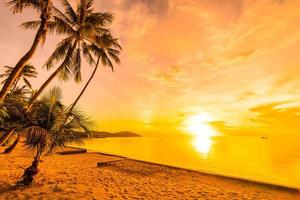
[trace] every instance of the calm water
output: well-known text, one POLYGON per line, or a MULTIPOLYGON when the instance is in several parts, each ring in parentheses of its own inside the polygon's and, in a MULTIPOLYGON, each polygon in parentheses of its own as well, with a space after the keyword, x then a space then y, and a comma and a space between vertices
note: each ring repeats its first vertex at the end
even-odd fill
POLYGON ((253 136, 220 136, 218 137, 152 137, 130 138, 87 139, 85 142, 84 148, 101 152, 125 156, 131 158, 185 168, 209 172, 224 175, 271 183, 296 187, 300 188, 300 137, 270 137, 266 139, 253 136))

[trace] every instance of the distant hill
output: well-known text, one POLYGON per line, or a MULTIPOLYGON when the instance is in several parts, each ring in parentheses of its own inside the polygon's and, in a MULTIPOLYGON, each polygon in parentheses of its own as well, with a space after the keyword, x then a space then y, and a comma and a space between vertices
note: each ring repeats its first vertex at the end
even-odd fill
POLYGON ((127 131, 124 131, 112 133, 103 131, 91 131, 91 138, 99 138, 116 137, 142 137, 142 136, 136 133, 131 132, 127 131))

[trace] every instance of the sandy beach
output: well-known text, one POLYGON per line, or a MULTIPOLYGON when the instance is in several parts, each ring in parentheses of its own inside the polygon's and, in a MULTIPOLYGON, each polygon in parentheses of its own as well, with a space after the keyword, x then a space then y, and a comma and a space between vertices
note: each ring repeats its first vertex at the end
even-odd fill
MULTIPOLYGON (((39 168, 40 172, 36 178, 35 182, 32 186, 26 187, 14 187, 15 183, 22 174, 24 169, 32 162, 32 154, 25 151, 20 144, 13 153, 8 155, 0 154, 0 199, 105 199, 179 199, 222 200, 226 199, 233 200, 295 200, 300 199, 300 195, 299 191, 291 190, 284 188, 256 183, 204 174, 192 171, 182 169, 178 169, 126 159, 121 160, 102 167, 97 167, 97 163, 114 160, 119 160, 120 158, 93 153, 66 155, 55 154, 48 156, 44 156, 39 168)), ((3 146, 0 150, 3 151, 3 146)))

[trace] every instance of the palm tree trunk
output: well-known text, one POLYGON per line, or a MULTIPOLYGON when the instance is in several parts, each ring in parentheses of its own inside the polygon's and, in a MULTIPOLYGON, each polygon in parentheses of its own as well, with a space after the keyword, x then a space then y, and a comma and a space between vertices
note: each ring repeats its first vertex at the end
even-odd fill
POLYGON ((9 138, 13 133, 15 129, 13 129, 15 128, 11 129, 5 133, 3 135, 0 139, 0 146, 2 146, 9 138))
POLYGON ((37 48, 41 42, 46 31, 47 23, 47 19, 41 15, 41 24, 36 34, 33 42, 31 47, 27 53, 22 57, 11 72, 9 76, 5 82, 0 92, 0 102, 2 102, 11 88, 14 84, 17 79, 20 75, 26 64, 27 64, 34 54, 36 52, 37 48))
POLYGON ((30 167, 26 168, 26 170, 25 170, 21 180, 20 180, 15 184, 18 186, 27 186, 32 184, 35 176, 37 175, 39 171, 38 169, 38 165, 40 161, 41 155, 41 153, 38 147, 37 152, 37 153, 30 167))
POLYGON ((21 73, 17 78, 13 85, 11 90, 14 91, 16 89, 18 82, 20 78, 21 73))
POLYGON ((76 99, 73 103, 69 110, 69 111, 66 118, 65 122, 65 124, 69 116, 73 110, 74 108, 77 104, 80 99, 87 88, 92 80, 97 70, 99 65, 100 57, 99 57, 97 61, 96 65, 92 74, 82 90, 76 99))
POLYGON ((5 149, 4 153, 7 154, 12 152, 15 148, 19 142, 21 137, 18 133, 18 135, 16 139, 11 146, 10 146, 6 149, 5 149))

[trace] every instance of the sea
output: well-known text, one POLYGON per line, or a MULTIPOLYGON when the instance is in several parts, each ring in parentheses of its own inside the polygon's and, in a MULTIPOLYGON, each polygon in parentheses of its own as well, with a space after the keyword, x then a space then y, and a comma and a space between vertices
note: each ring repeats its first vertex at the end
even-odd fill
POLYGON ((300 188, 300 136, 270 136, 266 137, 254 136, 217 136, 213 137, 205 136, 146 136, 144 137, 104 138, 85 140, 83 145, 77 146, 78 147, 86 148, 93 151, 117 155, 139 160, 172 166, 225 176, 278 185, 296 188, 300 188))

